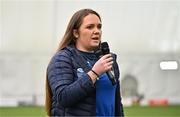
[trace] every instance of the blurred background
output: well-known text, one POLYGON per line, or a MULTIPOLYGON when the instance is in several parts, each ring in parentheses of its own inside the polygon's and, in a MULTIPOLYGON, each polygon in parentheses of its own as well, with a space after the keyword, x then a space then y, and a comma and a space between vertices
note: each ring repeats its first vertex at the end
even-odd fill
POLYGON ((180 70, 179 66, 180 58, 180 0, 0 0, 0 107, 33 106, 44 106, 45 94, 45 82, 46 68, 50 59, 56 50, 61 39, 65 31, 67 25, 72 15, 78 10, 84 8, 91 8, 98 12, 102 18, 102 40, 109 43, 111 51, 118 55, 118 62, 121 72, 120 82, 121 80, 121 92, 123 99, 124 106, 139 105, 176 105, 180 104, 180 70))

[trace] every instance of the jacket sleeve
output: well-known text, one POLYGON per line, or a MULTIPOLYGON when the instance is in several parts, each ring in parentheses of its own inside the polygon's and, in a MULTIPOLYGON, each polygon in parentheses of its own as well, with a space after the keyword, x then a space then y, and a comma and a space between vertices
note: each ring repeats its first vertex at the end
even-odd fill
POLYGON ((71 56, 66 52, 61 52, 57 54, 56 54, 54 58, 51 61, 48 67, 48 78, 52 92, 56 99, 62 106, 67 107, 71 106, 77 103, 82 100, 95 90, 95 88, 91 80, 87 74, 87 73, 84 72, 81 77, 76 80, 75 81, 75 76, 73 71, 77 69, 75 69, 73 68, 71 56))

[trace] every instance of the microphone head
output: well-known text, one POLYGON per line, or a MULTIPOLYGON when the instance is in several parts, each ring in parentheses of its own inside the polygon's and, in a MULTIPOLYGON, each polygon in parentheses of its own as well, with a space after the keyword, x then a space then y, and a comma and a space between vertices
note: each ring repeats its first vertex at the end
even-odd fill
POLYGON ((104 55, 110 53, 110 51, 109 46, 107 42, 102 42, 101 45, 101 50, 104 55))

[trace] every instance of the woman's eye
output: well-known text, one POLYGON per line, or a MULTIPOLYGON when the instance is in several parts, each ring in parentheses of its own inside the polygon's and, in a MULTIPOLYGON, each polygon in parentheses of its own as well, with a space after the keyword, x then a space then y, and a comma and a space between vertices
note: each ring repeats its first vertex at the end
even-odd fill
POLYGON ((99 25, 95 26, 97 25, 89 25, 88 24, 87 29, 93 29, 94 28, 101 29, 102 25, 100 23, 99 25))
POLYGON ((99 30, 100 29, 102 28, 102 25, 99 25, 97 26, 99 30))
POLYGON ((92 29, 93 27, 93 25, 91 25, 87 26, 88 29, 92 29))

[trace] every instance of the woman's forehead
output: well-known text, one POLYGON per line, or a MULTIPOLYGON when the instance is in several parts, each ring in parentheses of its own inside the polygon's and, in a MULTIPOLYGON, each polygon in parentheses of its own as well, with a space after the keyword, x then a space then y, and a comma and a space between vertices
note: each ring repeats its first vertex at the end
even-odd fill
POLYGON ((101 22, 98 16, 94 14, 90 14, 86 16, 83 18, 82 24, 86 25, 91 24, 101 24, 101 22))

